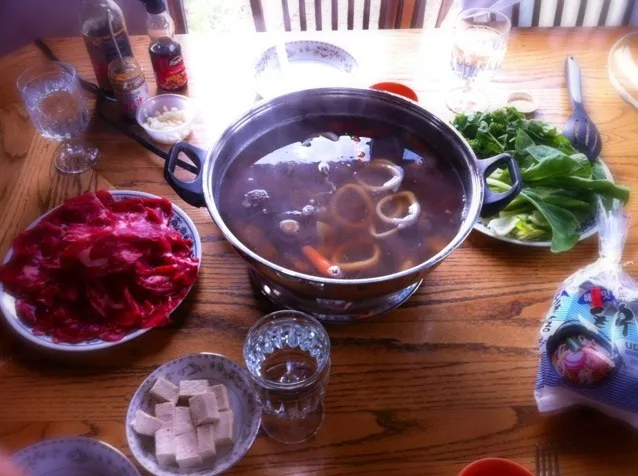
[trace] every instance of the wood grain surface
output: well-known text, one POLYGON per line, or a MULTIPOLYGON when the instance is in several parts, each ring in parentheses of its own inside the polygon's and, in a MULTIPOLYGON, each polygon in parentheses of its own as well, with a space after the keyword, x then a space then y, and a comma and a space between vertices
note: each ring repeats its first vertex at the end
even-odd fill
MULTIPOLYGON (((539 417, 533 397, 539 324, 560 281, 597 257, 595 237, 558 256, 547 251, 508 246, 475 233, 434 271, 412 299, 398 310, 368 323, 328 327, 334 349, 324 425, 315 438, 304 444, 286 447, 260 435, 249 452, 233 470, 234 474, 283 475, 299 474, 336 476, 349 474, 456 475, 469 461, 488 456, 510 457, 532 469, 536 444, 551 441, 561 446, 561 475, 625 476, 638 473, 637 435, 626 427, 592 411, 578 410, 551 417, 539 417)), ((270 307, 264 299, 253 296, 244 264, 218 232, 206 210, 185 205, 162 179, 162 160, 95 119, 86 137, 100 147, 103 156, 97 170, 76 177, 57 174, 50 161, 57 145, 40 137, 26 115, 15 88, 15 79, 26 67, 46 60, 34 46, 0 59, 0 255, 4 255, 14 237, 44 211, 81 192, 101 188, 135 189, 165 196, 182 207, 197 224, 203 240, 203 266, 194 290, 175 315, 175 323, 111 350, 80 358, 41 353, 16 340, 4 326, 0 340, 0 445, 11 452, 45 438, 64 435, 85 435, 101 439, 128 453, 123 424, 128 402, 139 384, 156 366, 184 354, 204 351, 220 353, 241 363, 242 343, 248 327, 270 307)), ((540 116, 561 126, 570 113, 562 65, 567 54, 576 56, 583 70, 585 104, 604 138, 603 157, 618 181, 638 189, 638 142, 637 113, 617 96, 607 77, 607 51, 627 29, 528 29, 513 31, 502 70, 487 89, 495 104, 513 90, 529 90, 541 100, 540 116)), ((277 40, 300 36, 265 34, 247 35, 181 36, 190 80, 188 95, 194 98, 199 112, 191 142, 208 148, 227 124, 255 101, 251 71, 256 54, 277 40)), ((438 31, 329 32, 311 36, 347 47, 361 62, 361 86, 384 80, 402 81, 417 91, 422 105, 447 119, 452 118, 444 103, 446 91, 454 84, 449 65, 450 33, 438 31)), ((81 39, 50 40, 53 50, 88 79, 95 79, 81 39)), ((154 84, 145 37, 135 37, 132 43, 150 84, 154 84)), ((635 223, 623 259, 638 262, 638 227, 635 223)))

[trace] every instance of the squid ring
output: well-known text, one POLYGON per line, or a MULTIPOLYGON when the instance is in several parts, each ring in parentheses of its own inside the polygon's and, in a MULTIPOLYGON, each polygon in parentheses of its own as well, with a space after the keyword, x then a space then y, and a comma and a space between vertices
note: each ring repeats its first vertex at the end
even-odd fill
POLYGON ((337 190, 333 196, 329 205, 329 209, 334 220, 342 226, 349 228, 360 228, 368 225, 372 217, 372 211, 374 208, 372 201, 364 189, 360 186, 356 184, 346 184, 337 190), (366 208, 366 216, 358 221, 353 221, 343 217, 339 212, 337 205, 338 202, 347 190, 350 190, 354 192, 360 197, 366 208))
POLYGON ((394 225, 400 229, 407 227, 413 224, 418 220, 421 210, 420 204, 412 191, 403 191, 398 193, 385 197, 378 202, 376 208, 376 213, 380 220, 386 223, 394 225), (402 199, 406 198, 410 204, 408 207, 407 214, 402 217, 398 217, 386 215, 383 212, 383 207, 394 200, 402 199))
POLYGON ((340 268, 344 272, 351 272, 365 270, 376 266, 379 262, 381 251, 379 245, 370 241, 360 241, 349 242, 345 243, 337 248, 332 257, 332 263, 340 268), (370 257, 365 259, 354 262, 344 262, 343 258, 346 253, 351 250, 357 250, 366 245, 371 247, 372 251, 370 257))
POLYGON ((404 177, 404 173, 403 168, 388 160, 384 159, 376 159, 369 162, 367 166, 369 168, 381 168, 386 169, 391 173, 391 178, 381 185, 377 186, 372 185, 359 178, 357 179, 359 184, 371 192, 381 192, 390 190, 394 192, 400 187, 404 177))

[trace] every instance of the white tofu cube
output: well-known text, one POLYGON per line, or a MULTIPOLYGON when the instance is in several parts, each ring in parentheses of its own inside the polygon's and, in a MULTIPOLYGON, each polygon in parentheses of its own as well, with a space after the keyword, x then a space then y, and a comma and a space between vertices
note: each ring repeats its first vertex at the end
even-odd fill
POLYGON ((149 393, 158 400, 162 402, 170 402, 176 405, 179 395, 179 388, 171 382, 162 377, 160 377, 155 383, 151 389, 149 393))
POLYGON ((209 387, 208 391, 214 394, 216 398, 217 402, 217 407, 219 411, 226 411, 231 410, 228 394, 227 388, 223 384, 219 384, 211 387, 209 387))
POLYGON ((144 435, 152 436, 161 428, 162 422, 158 419, 148 414, 143 411, 138 409, 132 422, 131 425, 134 431, 139 434, 144 435))
POLYGON ((173 429, 175 436, 191 431, 195 430, 194 426, 192 422, 191 413, 189 407, 175 407, 173 429))
POLYGON ((194 396, 205 392, 208 388, 208 380, 181 380, 179 386, 179 398, 189 399, 194 396))
POLYGON ((155 417, 162 422, 162 428, 173 428, 174 423, 175 409, 176 408, 174 404, 170 402, 165 402, 167 403, 155 404, 155 417))
POLYGON ((189 399, 190 410, 192 419, 195 426, 212 423, 218 420, 219 416, 215 395, 209 392, 207 392, 195 396, 189 399))
POLYGON ((203 463, 212 461, 216 455, 216 449, 213 424, 207 424, 197 427, 197 434, 198 452, 203 463))
POLYGON ((181 469, 187 469, 201 466, 202 462, 198 452, 197 437, 196 431, 194 429, 180 435, 176 435, 175 440, 176 461, 181 469))
POLYGON ((161 466, 167 466, 176 463, 176 455, 175 438, 172 430, 167 428, 162 428, 155 433, 155 455, 158 462, 161 466))
POLYGON ((224 412, 220 412, 218 421, 214 425, 214 434, 216 446, 220 446, 231 445, 235 442, 236 438, 234 427, 234 415, 232 411, 226 411, 224 412))

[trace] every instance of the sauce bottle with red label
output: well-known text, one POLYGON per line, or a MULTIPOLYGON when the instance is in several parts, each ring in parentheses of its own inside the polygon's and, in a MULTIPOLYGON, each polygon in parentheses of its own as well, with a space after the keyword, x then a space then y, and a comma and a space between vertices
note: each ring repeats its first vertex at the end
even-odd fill
POLYGON ((149 48, 149 53, 159 89, 166 91, 175 91, 183 89, 187 84, 186 70, 180 44, 173 38, 175 29, 173 20, 167 11, 164 0, 142 0, 145 5, 148 16, 147 21, 148 31, 151 42, 149 48))

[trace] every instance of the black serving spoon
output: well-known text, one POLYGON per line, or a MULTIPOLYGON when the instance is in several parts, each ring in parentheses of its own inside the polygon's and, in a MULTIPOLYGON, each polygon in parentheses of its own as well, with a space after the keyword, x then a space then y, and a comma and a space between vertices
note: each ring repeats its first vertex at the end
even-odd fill
POLYGON ((591 119, 586 112, 583 105, 580 68, 575 58, 571 56, 567 56, 565 63, 565 71, 568 90, 573 109, 573 112, 566 124, 563 133, 577 150, 586 155, 588 159, 592 162, 598 158, 602 147, 602 138, 598 130, 591 119))

